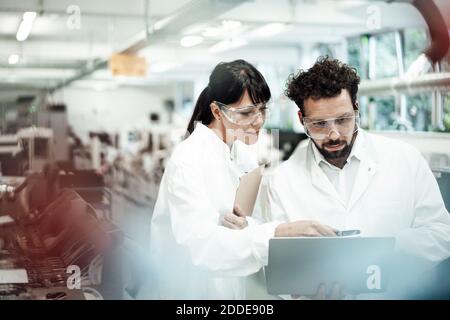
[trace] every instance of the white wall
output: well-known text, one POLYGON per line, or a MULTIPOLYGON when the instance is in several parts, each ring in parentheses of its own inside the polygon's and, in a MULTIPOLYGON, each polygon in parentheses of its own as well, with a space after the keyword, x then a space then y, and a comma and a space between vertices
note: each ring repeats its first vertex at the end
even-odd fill
POLYGON ((404 141, 412 145, 418 149, 429 163, 431 167, 444 167, 450 166, 450 134, 446 133, 417 132, 414 133, 400 132, 376 131, 372 131, 373 133, 404 141))
POLYGON ((69 124, 80 137, 83 141, 87 141, 88 137, 89 131, 105 131, 111 133, 120 133, 124 128, 134 127, 139 128, 150 124, 149 117, 150 112, 155 111, 161 114, 161 122, 165 124, 168 120, 168 116, 165 111, 163 105, 164 100, 171 97, 170 90, 164 89, 158 89, 122 87, 112 90, 98 91, 86 88, 79 88, 69 87, 55 93, 56 100, 63 101, 67 106, 69 124))

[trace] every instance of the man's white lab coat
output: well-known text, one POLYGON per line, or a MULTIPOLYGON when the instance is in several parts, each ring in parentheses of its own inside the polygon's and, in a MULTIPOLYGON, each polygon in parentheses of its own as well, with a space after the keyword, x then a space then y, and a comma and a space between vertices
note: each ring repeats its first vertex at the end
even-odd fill
POLYGON ((450 256, 450 217, 445 207, 436 181, 428 165, 419 152, 406 143, 367 133, 361 129, 358 133, 360 163, 348 203, 341 198, 330 181, 315 160, 312 149, 312 142, 299 146, 290 159, 283 163, 267 180, 267 205, 266 220, 278 221, 314 220, 340 230, 357 229, 362 230, 362 236, 396 236, 396 248, 404 254, 421 258, 434 264, 450 256))
POLYGON ((210 129, 199 123, 191 136, 177 146, 173 153, 163 177, 151 223, 150 241, 151 255, 156 268, 158 281, 156 298, 185 299, 245 299, 245 276, 257 272, 267 260, 267 247, 269 238, 273 237, 277 222, 251 226, 242 230, 231 230, 220 225, 221 218, 224 214, 232 212, 235 194, 243 167, 250 162, 240 153, 230 153, 230 148, 210 129), (238 155, 237 159, 231 155, 238 155))

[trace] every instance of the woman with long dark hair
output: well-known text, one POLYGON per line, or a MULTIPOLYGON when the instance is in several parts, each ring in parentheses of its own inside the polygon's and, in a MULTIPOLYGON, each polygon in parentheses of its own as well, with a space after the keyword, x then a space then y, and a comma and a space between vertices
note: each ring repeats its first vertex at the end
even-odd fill
POLYGON ((259 131, 265 120, 267 104, 271 97, 270 89, 260 72, 244 59, 231 62, 218 64, 211 74, 208 85, 199 96, 188 128, 189 137, 177 146, 172 155, 162 180, 151 224, 150 243, 152 256, 155 263, 158 277, 159 298, 204 299, 244 299, 244 277, 259 270, 267 253, 258 251, 259 247, 266 249, 264 244, 274 233, 276 223, 252 226, 241 230, 234 230, 223 226, 223 216, 232 213, 235 193, 241 173, 232 156, 231 150, 237 139, 249 145, 257 141, 259 131))
POLYGON ((210 76, 208 85, 200 94, 188 127, 189 136, 175 148, 164 174, 152 218, 150 239, 151 255, 156 267, 158 284, 153 284, 158 287, 156 298, 205 299, 245 299, 245 276, 255 273, 266 263, 268 240, 278 232, 278 223, 252 224, 248 226, 244 217, 239 217, 240 213, 238 208, 233 208, 234 198, 240 177, 243 173, 236 164, 236 158, 231 151, 236 142, 251 144, 255 143, 266 116, 267 104, 272 97, 269 88, 261 73, 253 66, 242 59, 231 62, 218 64, 210 76))

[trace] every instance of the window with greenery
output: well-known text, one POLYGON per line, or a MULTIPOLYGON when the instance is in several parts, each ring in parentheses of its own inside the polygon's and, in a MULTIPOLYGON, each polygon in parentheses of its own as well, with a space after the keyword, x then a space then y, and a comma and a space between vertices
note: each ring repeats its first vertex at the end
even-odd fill
POLYGON ((423 51, 427 47, 429 42, 426 30, 422 28, 409 28, 404 30, 404 58, 405 70, 408 70, 412 63, 423 51))
POLYGON ((450 72, 450 49, 447 53, 447 55, 442 59, 440 65, 441 63, 441 70, 445 72, 450 72))
POLYGON ((399 70, 397 60, 395 40, 395 36, 393 32, 389 32, 373 36, 376 42, 375 57, 375 77, 378 78, 397 77, 399 70))
POLYGON ((411 126, 410 130, 419 131, 431 131, 431 120, 432 98, 432 93, 421 93, 414 95, 410 95, 406 97, 407 111, 406 118, 411 126))
POLYGON ((367 72, 368 68, 367 63, 368 65, 368 37, 366 36, 359 37, 349 38, 347 42, 347 50, 348 64, 356 68, 358 73, 363 80, 368 78, 367 72))
POLYGON ((314 56, 318 57, 321 56, 328 56, 332 58, 334 58, 336 55, 335 48, 336 50, 335 45, 331 44, 324 43, 320 43, 316 45, 314 49, 314 56))
MULTIPOLYGON (((391 96, 379 95, 360 97, 362 126, 369 129, 384 130, 432 131, 431 121, 432 99, 432 92, 415 94, 407 93, 402 98, 391 96)), ((362 77, 367 79, 369 59, 373 58, 374 74, 376 79, 398 77, 400 68, 398 64, 395 32, 387 32, 373 35, 374 47, 373 55, 369 56, 369 36, 366 35, 347 39, 348 64, 355 66, 362 77)), ((401 31, 404 68, 405 72, 423 51, 429 43, 428 33, 425 28, 408 28, 401 31)), ((450 92, 445 101, 446 130, 450 130, 450 92)), ((449 60, 445 60, 443 64, 450 71, 449 60)))
POLYGON ((450 92, 449 92, 444 95, 443 112, 443 125, 445 132, 450 132, 450 92))
POLYGON ((371 96, 369 97, 361 97, 359 100, 360 104, 361 124, 363 128, 373 130, 393 130, 396 122, 397 118, 395 110, 395 97, 391 96, 371 96))
MULTIPOLYGON (((413 95, 407 95, 405 100, 406 104, 406 113, 402 118, 395 103, 399 103, 394 96, 378 96, 362 97, 359 99, 360 103, 361 123, 362 127, 367 129, 378 130, 418 131, 428 131, 432 130, 431 123, 432 93, 421 93, 413 95)), ((448 107, 450 112, 450 102, 448 102, 448 107)), ((450 101, 450 93, 449 98, 450 101)))

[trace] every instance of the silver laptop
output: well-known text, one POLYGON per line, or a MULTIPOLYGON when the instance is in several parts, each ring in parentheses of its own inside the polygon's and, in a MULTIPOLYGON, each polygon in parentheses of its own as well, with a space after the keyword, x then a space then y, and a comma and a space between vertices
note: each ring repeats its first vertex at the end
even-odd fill
POLYGON ((347 293, 353 294, 366 293, 377 293, 384 292, 387 288, 389 279, 390 263, 394 251, 395 239, 388 237, 354 237, 350 238, 336 237, 322 237, 318 238, 274 238, 269 241, 269 261, 265 271, 267 284, 267 289, 270 294, 290 294, 315 295, 320 284, 324 282, 328 287, 336 282, 343 286, 347 293))

